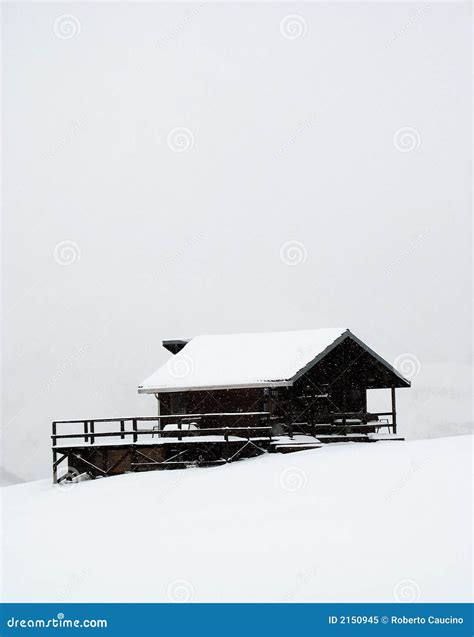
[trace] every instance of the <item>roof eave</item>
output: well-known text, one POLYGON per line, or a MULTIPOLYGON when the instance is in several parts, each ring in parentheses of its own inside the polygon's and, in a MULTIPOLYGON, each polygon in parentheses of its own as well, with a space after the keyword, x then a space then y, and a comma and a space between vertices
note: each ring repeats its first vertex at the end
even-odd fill
POLYGON ((293 379, 289 380, 279 381, 263 381, 258 383, 240 384, 215 385, 201 386, 157 387, 138 387, 138 394, 144 394, 171 393, 193 391, 212 391, 232 389, 250 389, 263 388, 286 387, 292 386, 293 382, 293 379))

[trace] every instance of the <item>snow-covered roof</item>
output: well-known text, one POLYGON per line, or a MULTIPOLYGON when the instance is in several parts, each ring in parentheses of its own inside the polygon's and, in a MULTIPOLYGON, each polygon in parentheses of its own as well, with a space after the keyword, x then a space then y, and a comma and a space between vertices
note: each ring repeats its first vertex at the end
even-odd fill
POLYGON ((250 333, 223 335, 206 335, 194 337, 176 354, 172 355, 167 362, 141 384, 138 388, 138 393, 150 393, 237 388, 247 388, 289 386, 337 345, 345 339, 350 338, 358 344, 384 367, 396 376, 401 382, 399 386, 409 387, 410 383, 400 373, 360 340, 346 328, 326 328, 322 329, 269 333, 250 333))
POLYGON ((328 328, 323 329, 269 333, 257 333, 197 336, 189 341, 180 352, 174 355, 161 367, 139 386, 139 393, 150 393, 188 390, 269 386, 289 386, 296 375, 348 332, 345 328, 328 328))

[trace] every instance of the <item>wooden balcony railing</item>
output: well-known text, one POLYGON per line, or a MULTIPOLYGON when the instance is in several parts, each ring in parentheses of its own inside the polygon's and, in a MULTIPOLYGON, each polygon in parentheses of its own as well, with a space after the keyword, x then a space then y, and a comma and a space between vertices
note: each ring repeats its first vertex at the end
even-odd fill
POLYGON ((94 444, 97 438, 119 437, 122 441, 128 438, 132 443, 137 443, 142 436, 174 437, 181 441, 183 437, 208 436, 222 436, 226 441, 230 435, 246 438, 265 437, 271 438, 272 428, 269 424, 270 413, 262 411, 255 412, 237 412, 164 415, 149 417, 105 418, 94 419, 53 421, 52 426, 52 447, 58 446, 58 441, 70 439, 77 440, 82 439, 85 443, 94 444), (183 425, 189 425, 194 420, 202 420, 207 418, 212 419, 222 419, 227 423, 233 418, 232 424, 219 427, 200 427, 193 429, 183 428, 183 425), (75 430, 58 433, 58 425, 80 425, 81 432, 75 430), (247 416, 257 420, 260 424, 248 426, 238 426, 247 416), (113 429, 109 431, 96 431, 96 424, 109 424, 113 429), (176 429, 166 430, 160 428, 170 420, 176 425, 176 429), (153 423, 158 423, 153 427, 140 428, 138 423, 153 423))

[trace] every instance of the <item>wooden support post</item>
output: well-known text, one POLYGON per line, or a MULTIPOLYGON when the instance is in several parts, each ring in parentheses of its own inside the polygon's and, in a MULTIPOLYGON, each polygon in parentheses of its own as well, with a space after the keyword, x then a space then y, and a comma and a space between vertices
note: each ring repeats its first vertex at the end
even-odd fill
MULTIPOLYGON (((84 421, 84 434, 86 434, 88 433, 88 422, 86 421, 84 421)), ((84 441, 86 444, 89 440, 89 437, 86 435, 84 437, 84 441)))
POLYGON ((287 391, 287 401, 286 422, 289 436, 292 440, 293 436, 293 414, 294 410, 293 395, 293 390, 290 386, 287 391))
POLYGON ((343 410, 342 421, 342 434, 345 435, 347 434, 347 424, 346 420, 347 404, 347 376, 345 373, 343 377, 342 394, 343 410))
POLYGON ((89 425, 90 427, 90 432, 92 435, 90 436, 90 440, 91 444, 94 444, 95 438, 93 434, 94 434, 94 421, 90 421, 89 425))
POLYGON ((309 423, 311 434, 314 438, 315 436, 315 413, 313 400, 312 399, 309 408, 309 423))
POLYGON ((56 451, 56 449, 53 449, 53 484, 57 484, 58 482, 58 474, 57 467, 62 463, 65 458, 68 458, 67 454, 64 454, 56 451), (62 456, 58 460, 58 455, 62 456))
POLYGON ((395 387, 392 387, 391 390, 392 413, 392 426, 393 434, 397 434, 397 421, 396 408, 396 404, 395 387))
MULTIPOLYGON (((159 396, 159 394, 154 394, 157 401, 157 414, 158 418, 157 421, 157 425, 158 431, 161 431, 162 427, 161 426, 161 419, 159 418, 161 414, 161 404, 159 396)), ((160 434, 157 435, 160 437, 160 434)))
POLYGON ((125 436, 123 432, 125 431, 125 422, 126 421, 122 420, 120 422, 120 428, 121 434, 120 438, 123 439, 125 438, 125 436))
MULTIPOLYGON (((55 449, 53 449, 53 484, 57 484, 57 453, 55 449)), ((52 435, 56 437, 57 431, 57 423, 53 421, 52 426, 52 435)), ((52 446, 55 447, 56 445, 56 438, 52 437, 52 446)))
POLYGON ((230 453, 229 432, 229 428, 227 427, 225 427, 224 440, 225 438, 226 446, 226 462, 228 462, 229 461, 230 453))
POLYGON ((181 441, 182 439, 182 435, 181 430, 182 432, 182 419, 180 418, 178 418, 178 440, 181 441))
POLYGON ((57 452, 54 448, 53 451, 53 484, 57 484, 57 452))
POLYGON ((134 418, 132 422, 133 434, 133 442, 136 443, 138 439, 137 428, 137 420, 135 419, 134 418))

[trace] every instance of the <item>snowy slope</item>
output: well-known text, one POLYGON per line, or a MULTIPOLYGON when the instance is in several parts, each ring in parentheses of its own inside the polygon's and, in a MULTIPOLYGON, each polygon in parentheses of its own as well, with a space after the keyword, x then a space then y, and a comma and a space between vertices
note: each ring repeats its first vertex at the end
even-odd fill
POLYGON ((55 488, 47 480, 3 488, 4 522, 4 596, 7 601, 369 601, 471 601, 471 472, 472 436, 462 436, 435 440, 335 445, 296 454, 266 456, 212 469, 194 469, 121 476, 55 488))

